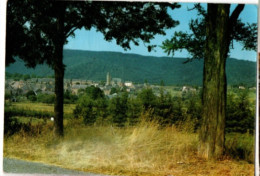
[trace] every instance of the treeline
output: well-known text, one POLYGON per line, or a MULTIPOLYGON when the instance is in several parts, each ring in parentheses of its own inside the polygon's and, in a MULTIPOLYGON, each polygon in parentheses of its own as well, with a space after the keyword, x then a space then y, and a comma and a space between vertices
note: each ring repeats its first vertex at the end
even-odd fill
MULTIPOLYGON (((32 102, 36 102, 50 104, 54 104, 55 99, 55 95, 53 94, 40 93, 36 94, 34 91, 30 90, 24 95, 15 94, 16 100, 14 101, 21 102, 28 100, 32 102)), ((77 99, 78 101, 78 96, 71 93, 71 91, 65 91, 64 94, 64 104, 71 104, 76 103, 77 99)), ((5 100, 11 100, 13 97, 13 95, 9 93, 5 93, 5 100)))
MULTIPOLYGON (((190 131, 196 131, 201 123, 201 111, 202 107, 201 102, 200 93, 193 93, 191 92, 183 93, 181 97, 173 97, 162 88, 161 88, 159 96, 156 96, 151 88, 146 88, 141 91, 135 96, 129 94, 125 91, 119 92, 118 95, 110 99, 106 98, 103 92, 99 88, 93 87, 88 87, 78 101, 73 115, 77 118, 82 118, 85 125, 102 124, 108 123, 119 127, 123 127, 127 125, 134 125, 143 118, 147 120, 155 120, 163 126, 170 125, 176 125, 181 128, 189 128, 190 131)), ((241 94, 229 94, 227 104, 227 119, 226 128, 227 132, 238 132, 243 133, 248 132, 253 133, 254 127, 254 109, 250 105, 247 91, 241 91, 241 94)))
MULTIPOLYGON (((107 72, 110 72, 111 76, 121 78, 124 80, 130 80, 139 83, 144 83, 145 80, 152 84, 160 84, 161 78, 164 78, 165 85, 195 85, 200 86, 202 85, 203 67, 203 60, 195 60, 192 62, 185 64, 186 58, 160 57, 144 56, 133 54, 128 54, 116 52, 86 51, 72 50, 64 50, 64 64, 66 65, 65 78, 70 79, 84 79, 96 81, 105 80, 107 72)), ((255 76, 256 78, 256 62, 253 62, 229 58, 226 63, 227 73, 227 81, 228 85, 240 85, 243 83, 250 87, 255 87, 256 83, 255 76)), ((27 68, 22 60, 17 59, 15 63, 6 68, 6 71, 10 73, 18 73, 29 74, 33 73, 39 76, 53 75, 53 70, 45 64, 36 66, 36 69, 27 68)), ((250 59, 249 57, 244 59, 250 59)))
POLYGON ((26 80, 25 81, 32 78, 54 78, 53 74, 51 77, 51 75, 49 76, 42 76, 34 74, 27 74, 13 73, 5 72, 5 78, 8 79, 12 79, 16 81, 22 80, 26 80))
MULTIPOLYGON (((100 88, 92 86, 79 91, 79 96, 73 94, 69 91, 64 91, 64 103, 75 104, 76 102, 76 107, 73 112, 73 116, 76 118, 82 118, 84 125, 95 125, 109 124, 121 127, 134 125, 144 118, 147 120, 154 120, 161 124, 161 126, 174 125, 178 126, 180 128, 187 128, 184 130, 196 131, 199 127, 201 123, 201 111, 202 107, 201 100, 201 92, 183 92, 181 96, 174 97, 161 87, 159 95, 155 95, 154 91, 150 88, 145 88, 135 94, 130 94, 124 90, 111 90, 112 93, 118 94, 109 99, 100 88)), ((249 101, 248 90, 239 90, 235 91, 229 91, 227 98, 227 107, 226 132, 237 132, 244 133, 248 132, 253 133, 254 127, 254 107, 249 101)), ((5 107, 5 117, 8 116, 12 117, 17 116, 32 117, 43 118, 52 116, 55 114, 48 112, 38 112, 26 109, 17 109, 9 107, 5 107)), ((55 96, 51 94, 35 94, 32 90, 25 94, 27 101, 46 103, 49 104, 53 104, 55 96)))

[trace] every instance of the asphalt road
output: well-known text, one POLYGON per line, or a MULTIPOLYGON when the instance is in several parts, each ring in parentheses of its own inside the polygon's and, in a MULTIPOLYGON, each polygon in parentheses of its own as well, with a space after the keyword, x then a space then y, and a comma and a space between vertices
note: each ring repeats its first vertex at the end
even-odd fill
POLYGON ((40 163, 34 162, 30 162, 21 160, 6 158, 4 158, 3 161, 3 167, 4 173, 8 173, 5 175, 14 174, 52 174, 71 175, 78 175, 97 176, 105 176, 103 175, 93 174, 89 173, 72 170, 62 168, 55 166, 48 165, 40 163))

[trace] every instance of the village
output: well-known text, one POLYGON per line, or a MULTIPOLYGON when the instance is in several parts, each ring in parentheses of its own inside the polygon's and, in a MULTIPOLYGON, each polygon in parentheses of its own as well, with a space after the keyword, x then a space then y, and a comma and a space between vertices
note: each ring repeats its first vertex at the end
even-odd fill
MULTIPOLYGON (((139 84, 135 84, 131 81, 124 81, 120 78, 112 78, 109 71, 106 76, 106 82, 102 81, 97 81, 78 79, 64 79, 64 92, 68 91, 75 95, 78 95, 88 87, 92 86, 100 88, 108 98, 112 98, 116 96, 118 92, 123 90, 127 91, 130 95, 135 96, 135 94, 144 88, 148 87, 152 89, 155 95, 160 96, 160 85, 154 85, 147 83, 139 84)), ((42 94, 54 94, 55 86, 55 82, 54 78, 31 78, 26 80, 22 80, 6 79, 5 84, 5 94, 8 94, 12 96, 13 101, 16 101, 16 96, 25 95, 30 91, 34 91, 35 95, 42 94)), ((171 86, 172 91, 180 91, 184 93, 189 92, 196 92, 200 88, 196 88, 189 86, 171 86)), ((170 89, 165 90, 164 90, 166 94, 170 89)))

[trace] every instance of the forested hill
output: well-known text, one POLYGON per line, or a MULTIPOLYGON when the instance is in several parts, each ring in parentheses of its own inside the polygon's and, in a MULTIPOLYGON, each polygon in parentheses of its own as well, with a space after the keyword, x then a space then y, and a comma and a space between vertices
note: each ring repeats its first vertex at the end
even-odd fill
MULTIPOLYGON (((105 52, 91 51, 69 50, 64 50, 64 64, 66 65, 65 78, 80 79, 84 79, 97 81, 106 80, 106 75, 108 71, 113 78, 121 78, 125 81, 131 81, 141 83, 147 81, 154 84, 159 83, 163 80, 165 84, 178 85, 202 85, 203 60, 197 60, 184 64, 183 63, 186 59, 182 58, 166 57, 157 57, 145 56, 134 54, 126 54, 118 52, 105 52)), ((227 61, 227 79, 229 85, 240 84, 251 86, 255 85, 256 79, 256 62, 246 61, 229 58, 227 61)), ((46 76, 53 75, 53 71, 48 66, 44 65, 37 66, 36 69, 29 69, 25 67, 22 61, 18 59, 17 62, 6 68, 6 71, 10 73, 34 74, 41 76, 46 76)))

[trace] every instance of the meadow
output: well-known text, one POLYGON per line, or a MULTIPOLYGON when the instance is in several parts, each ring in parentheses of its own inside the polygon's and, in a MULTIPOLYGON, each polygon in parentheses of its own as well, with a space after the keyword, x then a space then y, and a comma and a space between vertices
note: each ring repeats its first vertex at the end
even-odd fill
MULTIPOLYGON (((207 161, 197 156, 198 138, 197 133, 192 133, 184 131, 172 126, 161 129, 159 125, 155 122, 149 122, 143 121, 134 127, 119 128, 111 126, 85 126, 78 120, 66 120, 65 125, 65 135, 64 139, 55 139, 52 130, 52 122, 48 121, 46 125, 41 122, 33 124, 30 133, 23 130, 18 133, 4 140, 4 157, 16 158, 20 159, 40 162, 55 165, 66 168, 89 172, 116 175, 253 175, 254 169, 254 165, 246 160, 235 159, 228 155, 220 161, 207 161)), ((252 160, 253 154, 253 136, 245 134, 243 135, 237 135, 236 137, 228 136, 226 146, 234 152, 244 147, 249 149, 245 155, 246 159, 252 160)))
MULTIPOLYGON (((254 134, 248 130, 243 132, 237 132, 235 128, 229 124, 229 131, 226 135, 225 154, 222 159, 215 161, 208 161, 202 158, 197 155, 198 147, 198 128, 196 127, 197 121, 190 117, 187 110, 190 103, 188 100, 184 100, 183 106, 180 110, 186 113, 186 118, 178 123, 166 124, 158 118, 154 118, 162 113, 157 111, 143 111, 138 115, 138 120, 133 124, 127 122, 123 125, 112 119, 114 106, 120 108, 119 104, 110 104, 117 101, 111 101, 107 107, 112 114, 103 113, 109 117, 101 123, 99 119, 102 114, 97 114, 99 106, 93 107, 95 111, 88 112, 86 117, 84 107, 88 106, 88 102, 96 102, 91 99, 87 101, 79 100, 77 104, 64 104, 64 138, 55 139, 53 129, 53 121, 48 117, 42 117, 19 115, 19 109, 23 111, 34 112, 37 116, 37 112, 44 112, 53 113, 53 104, 48 104, 28 101, 22 102, 10 103, 6 109, 12 109, 13 117, 20 126, 14 134, 5 134, 4 141, 4 157, 21 159, 31 161, 35 161, 81 171, 113 175, 152 175, 157 176, 172 175, 176 176, 187 175, 218 175, 229 176, 254 175, 254 134), (94 114, 98 115, 95 122, 86 121, 85 118, 94 114), (83 111, 74 111, 78 108, 83 111), (82 102, 85 106, 79 106, 82 102), (75 119, 75 114, 79 115, 75 119)), ((231 108, 229 112, 232 116, 233 112, 231 108)), ((253 101, 249 96, 250 105, 253 101)), ((190 113, 196 114, 196 109, 190 113)), ((120 102, 123 97, 116 99, 120 102)), ((235 98, 240 97, 235 94, 235 98)), ((134 102, 130 101, 134 106, 134 102)), ((252 109, 252 104, 249 109, 252 109)))

